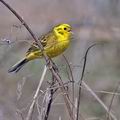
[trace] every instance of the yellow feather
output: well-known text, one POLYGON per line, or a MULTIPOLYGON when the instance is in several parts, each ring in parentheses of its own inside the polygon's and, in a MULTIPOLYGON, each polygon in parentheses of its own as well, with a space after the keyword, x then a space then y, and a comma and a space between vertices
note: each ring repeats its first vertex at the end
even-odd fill
MULTIPOLYGON (((44 53, 45 51, 47 55, 51 58, 55 57, 59 55, 64 52, 66 48, 68 48, 70 42, 71 34, 71 29, 70 25, 66 24, 61 24, 61 25, 54 27, 52 31, 51 31, 43 37, 46 39, 46 45, 44 47, 44 53), (65 30, 63 29, 66 28, 65 30)), ((43 57, 41 51, 39 49, 39 47, 37 51, 36 49, 29 52, 30 53, 26 55, 26 57, 28 60, 32 60, 34 59, 43 57)))
MULTIPOLYGON (((44 52, 48 55, 48 57, 52 58, 57 56, 64 52, 68 47, 69 46, 72 33, 71 30, 71 26, 68 24, 62 24, 55 26, 51 31, 39 38, 40 41, 44 48, 44 52)), ((24 59, 23 59, 15 65, 8 70, 8 72, 15 72, 13 71, 18 72, 20 70, 23 65, 30 61, 38 58, 42 58, 43 56, 42 52, 41 51, 36 43, 33 43, 29 49, 28 50, 24 59)))

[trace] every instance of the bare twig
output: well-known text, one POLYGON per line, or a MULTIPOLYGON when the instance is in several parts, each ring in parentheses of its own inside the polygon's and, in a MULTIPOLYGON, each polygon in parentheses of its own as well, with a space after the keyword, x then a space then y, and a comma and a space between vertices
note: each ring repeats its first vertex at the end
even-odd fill
POLYGON ((48 116, 48 114, 46 114, 49 108, 50 107, 48 107, 51 100, 51 89, 50 91, 48 87, 47 90, 44 96, 41 108, 41 111, 39 116, 39 120, 47 120, 48 116))
POLYGON ((14 14, 20 21, 25 27, 29 32, 35 41, 38 42, 37 38, 36 37, 32 31, 23 19, 13 8, 8 5, 10 4, 7 4, 4 0, 0 0, 0 2, 1 2, 14 14))
POLYGON ((57 83, 58 81, 59 86, 63 86, 59 88, 62 90, 60 91, 64 94, 62 94, 67 108, 69 115, 71 120, 74 120, 71 108, 69 102, 69 98, 68 94, 65 93, 67 93, 65 88, 64 85, 64 84, 61 78, 57 72, 55 72, 52 68, 51 70, 53 74, 56 79, 57 83))
POLYGON ((39 85, 38 85, 37 89, 33 98, 33 100, 31 104, 27 115, 26 120, 30 120, 31 116, 32 113, 35 105, 36 100, 39 94, 40 89, 45 76, 47 71, 47 67, 45 66, 41 77, 39 81, 39 85))
MULTIPOLYGON (((70 74, 72 78, 72 81, 69 82, 74 82, 75 84, 74 77, 73 77, 73 72, 72 72, 71 66, 70 66, 69 62, 65 56, 65 61, 67 64, 70 71, 70 74)), ((78 104, 78 102, 76 103, 77 99, 76 100, 75 103, 71 103, 72 104, 72 108, 76 110, 74 111, 74 116, 76 120, 77 115, 76 113, 77 113, 77 107, 79 106, 77 104, 78 104), (76 106, 77 106, 77 107, 76 106)), ((81 119, 83 119, 84 120, 83 116, 80 113, 81 119)), ((79 87, 82 87, 82 86, 79 86, 79 87)), ((66 84, 66 83, 63 83, 66 84)), ((77 84, 77 85, 79 85, 77 84)), ((74 88, 74 87, 73 87, 74 88)), ((74 96, 75 97, 75 96, 74 96)), ((79 113, 78 113, 79 114, 79 113)))
POLYGON ((120 93, 119 92, 115 92, 117 93, 107 91, 101 90, 103 91, 92 90, 97 93, 97 92, 100 93, 112 95, 120 96, 120 93))
POLYGON ((74 105, 75 103, 74 107, 75 105, 75 120, 77 115, 77 113, 76 115, 77 111, 77 105, 78 107, 77 102, 78 104, 77 99, 76 97, 75 101, 74 105))
MULTIPOLYGON (((83 79, 86 65, 87 57, 89 50, 93 47, 100 44, 101 43, 96 43, 94 44, 89 47, 88 48, 86 51, 84 59, 84 62, 81 76, 79 86, 83 85, 82 84, 83 79)), ((78 104, 77 109, 77 113, 76 120, 78 120, 79 115, 78 117, 79 113, 80 102, 81 94, 81 87, 79 87, 78 97, 78 101, 77 106, 78 104)))
MULTIPOLYGON (((63 58, 64 58, 69 68, 70 73, 71 77, 72 87, 72 102, 74 105, 74 96, 75 98, 74 93, 74 79, 71 67, 69 63, 69 62, 64 54, 63 53, 63 58)), ((72 105, 72 112, 74 111, 73 107, 74 108, 72 105)))
POLYGON ((82 83, 82 84, 93 96, 100 104, 106 111, 108 114, 109 112, 109 115, 114 119, 112 120, 117 120, 117 119, 111 111, 109 111, 109 109, 107 107, 101 100, 93 91, 83 80, 82 83))
POLYGON ((44 120, 47 120, 48 118, 51 107, 53 100, 53 96, 55 92, 54 93, 54 89, 52 89, 56 81, 54 76, 52 76, 52 82, 50 86, 50 91, 49 89, 50 93, 50 98, 48 102, 47 109, 46 111, 44 120))
POLYGON ((65 94, 66 92, 64 85, 61 78, 59 74, 54 70, 53 65, 51 61, 48 57, 44 51, 44 49, 41 43, 34 34, 27 24, 19 14, 11 7, 9 7, 11 6, 4 1, 5 0, 0 0, 1 4, 2 3, 15 15, 20 21, 29 32, 33 38, 34 40, 38 45, 38 46, 40 49, 44 57, 46 62, 49 69, 56 79, 56 80, 59 84, 61 87, 62 85, 61 90, 63 94, 63 96, 68 112, 71 120, 75 119, 73 117, 73 116, 71 108, 69 102, 69 98, 67 94, 65 94))
POLYGON ((113 93, 110 104, 108 109, 108 113, 107 120, 111 119, 110 118, 110 113, 112 106, 112 104, 116 95, 115 93, 117 92, 120 86, 120 81, 114 91, 114 95, 113 93))

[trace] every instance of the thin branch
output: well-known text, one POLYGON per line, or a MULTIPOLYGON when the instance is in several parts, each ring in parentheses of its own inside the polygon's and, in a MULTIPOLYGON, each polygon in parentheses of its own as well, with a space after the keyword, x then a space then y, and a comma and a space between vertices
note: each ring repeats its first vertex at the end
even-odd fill
POLYGON ((41 111, 38 118, 40 119, 38 120, 47 120, 48 116, 45 116, 49 114, 46 114, 49 108, 49 104, 51 100, 51 92, 48 87, 47 90, 44 96, 43 101, 41 107, 41 111))
POLYGON ((32 113, 33 112, 36 100, 39 94, 40 89, 45 76, 47 71, 47 67, 45 66, 44 65, 44 69, 41 77, 39 81, 39 83, 37 89, 33 98, 33 100, 31 104, 27 115, 26 120, 30 120, 32 113))
POLYGON ((59 88, 61 89, 61 91, 63 94, 62 93, 66 106, 69 113, 69 115, 71 120, 74 120, 71 108, 69 102, 69 97, 64 86, 64 84, 61 78, 57 72, 56 72, 52 69, 51 69, 53 74, 56 79, 57 83, 58 81, 59 86, 63 86, 59 88))
POLYGON ((117 120, 117 119, 111 111, 110 112, 108 108, 101 100, 93 91, 83 80, 82 83, 82 84, 93 96, 100 104, 106 111, 108 114, 109 112, 109 115, 114 119, 112 120, 117 120))
MULTIPOLYGON (((92 45, 87 49, 87 50, 84 57, 84 62, 81 76, 79 86, 83 85, 82 84, 83 79, 86 65, 87 57, 89 50, 93 47, 100 44, 101 43, 96 43, 92 45)), ((79 87, 78 97, 78 101, 77 106, 78 104, 77 109, 77 113, 76 120, 78 120, 79 114, 80 101, 81 97, 81 87, 79 87)))
POLYGON ((108 113, 107 120, 109 120, 110 116, 110 112, 112 107, 112 104, 116 95, 115 93, 117 92, 120 86, 120 81, 114 91, 114 93, 111 99, 110 106, 109 104, 109 108, 108 111, 109 109, 108 113))
POLYGON ((77 113, 76 115, 77 111, 77 105, 78 107, 77 102, 78 104, 77 100, 78 101, 76 97, 75 101, 74 105, 75 103, 74 107, 75 105, 75 120, 77 115, 77 113))
POLYGON ((56 80, 59 84, 61 87, 62 85, 61 90, 62 91, 64 100, 69 114, 71 120, 74 120, 71 108, 69 102, 69 97, 66 93, 65 95, 66 91, 64 85, 61 78, 59 74, 54 70, 53 65, 51 61, 48 57, 44 51, 44 49, 41 43, 33 33, 32 31, 27 24, 23 19, 14 9, 10 7, 11 6, 4 1, 5 0, 0 0, 1 4, 2 3, 15 15, 20 21, 29 32, 33 38, 34 40, 38 45, 38 46, 40 49, 43 55, 43 57, 44 57, 47 64, 47 66, 56 79, 56 80))
POLYGON ((54 89, 51 88, 54 86, 54 85, 56 81, 53 75, 52 77, 52 82, 50 86, 51 90, 50 88, 50 98, 47 106, 47 110, 46 111, 44 120, 47 120, 49 115, 51 106, 53 101, 53 96, 55 92, 54 93, 54 89))
MULTIPOLYGON (((72 101, 74 105, 74 79, 71 67, 69 63, 69 62, 64 54, 63 53, 63 58, 64 58, 69 68, 70 73, 71 77, 72 87, 72 101)), ((75 107, 72 107, 72 112, 75 110, 73 108, 75 107)))
POLYGON ((25 27, 29 32, 33 38, 36 42, 36 43, 39 42, 36 37, 32 31, 23 19, 13 8, 8 5, 10 4, 7 4, 4 0, 0 0, 0 2, 2 2, 14 15, 19 19, 23 26, 24 24, 25 27))
MULTIPOLYGON (((70 65, 69 62, 66 57, 64 58, 66 63, 67 63, 68 67, 69 68, 72 79, 73 80, 69 82, 74 82, 75 83, 72 70, 70 65)), ((77 109, 76 104, 77 104, 79 103, 72 103, 72 108, 75 108, 75 114, 74 112, 75 115, 74 116, 76 120, 77 114, 76 116, 77 111, 76 113, 77 109)), ((80 113, 81 118, 84 120, 84 119, 80 113)), ((65 82, 64 84, 66 84, 65 82)), ((80 85, 79 87, 81 87, 80 85)), ((77 85, 78 85, 78 84, 77 83, 77 85)), ((76 102, 76 101, 75 100, 75 102, 76 102)), ((79 105, 77 105, 77 106, 78 106, 79 105)), ((78 114, 79 114, 79 113, 78 112, 78 114)))
POLYGON ((115 92, 103 91, 102 91, 92 90, 97 93, 98 92, 99 93, 112 95, 120 96, 120 93, 119 92, 113 93, 115 92))
POLYGON ((13 14, 17 17, 22 24, 28 31, 33 38, 36 43, 37 43, 43 54, 45 59, 48 60, 48 58, 46 54, 45 54, 43 50, 44 50, 44 49, 41 43, 35 35, 27 24, 19 14, 8 4, 3 0, 0 0, 0 2, 4 4, 13 14))

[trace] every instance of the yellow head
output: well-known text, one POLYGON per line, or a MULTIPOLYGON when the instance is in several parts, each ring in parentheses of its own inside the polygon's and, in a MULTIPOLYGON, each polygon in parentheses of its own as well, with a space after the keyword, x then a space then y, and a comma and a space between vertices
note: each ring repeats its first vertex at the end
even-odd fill
POLYGON ((53 30, 55 34, 58 38, 60 41, 65 40, 69 40, 69 39, 71 36, 72 32, 71 31, 72 29, 70 25, 68 24, 60 24, 56 26, 56 28, 55 26, 53 30))

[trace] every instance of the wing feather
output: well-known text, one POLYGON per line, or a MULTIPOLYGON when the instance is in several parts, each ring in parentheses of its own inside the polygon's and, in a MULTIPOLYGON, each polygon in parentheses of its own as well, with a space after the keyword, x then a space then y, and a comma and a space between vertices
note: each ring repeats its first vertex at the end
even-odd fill
MULTIPOLYGON (((49 33, 40 37, 39 36, 39 41, 40 39, 42 46, 43 44, 44 49, 48 49, 52 47, 57 43, 56 39, 57 39, 55 35, 54 36, 53 32, 49 32, 49 33)), ((28 55, 32 52, 39 51, 40 50, 37 43, 34 42, 29 49, 28 48, 27 55, 28 55)))

